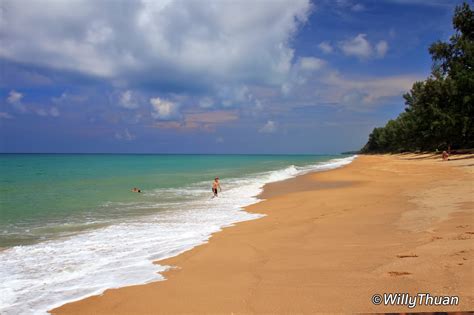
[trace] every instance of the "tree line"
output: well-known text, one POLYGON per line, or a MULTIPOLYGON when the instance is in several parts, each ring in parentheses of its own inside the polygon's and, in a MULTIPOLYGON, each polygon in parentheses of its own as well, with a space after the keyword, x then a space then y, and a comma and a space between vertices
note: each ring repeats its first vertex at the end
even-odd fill
POLYGON ((433 61, 431 74, 426 80, 414 83, 410 91, 403 95, 405 102, 405 111, 395 119, 391 120, 383 127, 375 128, 369 136, 367 144, 360 151, 364 153, 386 153, 418 151, 428 151, 465 148, 474 148, 474 47, 474 16, 473 11, 469 4, 465 3, 456 7, 453 18, 453 25, 455 32, 450 38, 448 42, 437 41, 430 46, 429 51, 433 61))

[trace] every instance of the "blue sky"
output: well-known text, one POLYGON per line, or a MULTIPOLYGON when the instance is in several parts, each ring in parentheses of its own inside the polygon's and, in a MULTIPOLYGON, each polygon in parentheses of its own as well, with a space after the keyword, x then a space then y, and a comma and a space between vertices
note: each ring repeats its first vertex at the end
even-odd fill
POLYGON ((357 149, 364 145, 371 130, 404 111, 403 95, 415 81, 422 80, 430 74, 431 61, 427 49, 435 40, 447 40, 452 33, 451 18, 454 7, 462 1, 374 0, 202 1, 99 1, 85 0, 63 1, 19 1, 3 0, 0 4, 0 152, 203 153, 333 153, 357 149))

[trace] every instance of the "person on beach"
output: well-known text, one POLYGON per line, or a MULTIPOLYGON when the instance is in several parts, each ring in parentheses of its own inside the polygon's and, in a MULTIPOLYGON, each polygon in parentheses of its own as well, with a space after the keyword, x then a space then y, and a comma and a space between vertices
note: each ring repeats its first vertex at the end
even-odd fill
POLYGON ((222 191, 219 181, 219 177, 216 177, 212 185, 212 189, 214 196, 213 194, 213 198, 218 197, 218 187, 220 192, 221 191, 222 191))
POLYGON ((141 193, 141 189, 134 187, 136 188, 134 188, 131 190, 132 192, 141 193))
POLYGON ((442 153, 442 157, 444 161, 449 160, 449 156, 448 152, 444 151, 442 153))

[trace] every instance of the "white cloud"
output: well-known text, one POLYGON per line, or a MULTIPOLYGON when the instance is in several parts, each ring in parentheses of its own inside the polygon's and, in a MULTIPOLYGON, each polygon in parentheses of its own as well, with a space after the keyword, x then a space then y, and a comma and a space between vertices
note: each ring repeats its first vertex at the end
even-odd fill
POLYGON ((380 41, 376 44, 375 49, 376 53, 378 57, 384 57, 386 53, 388 50, 388 44, 386 41, 382 40, 383 41, 380 41))
POLYGON ((11 104, 16 110, 22 113, 26 113, 28 110, 26 106, 22 103, 22 99, 24 96, 23 94, 14 90, 11 90, 7 98, 7 102, 11 104))
POLYGON ((22 98, 23 98, 23 94, 14 90, 12 90, 9 92, 9 96, 7 97, 7 101, 11 104, 13 104, 20 103, 22 98))
POLYGON ((298 61, 298 64, 301 70, 308 71, 315 71, 321 69, 324 65, 325 64, 324 60, 318 58, 312 57, 300 57, 298 61))
POLYGON ((286 81, 281 84, 280 87, 281 94, 286 97, 291 95, 295 89, 294 90, 295 86, 300 86, 305 84, 314 74, 314 72, 319 72, 323 70, 326 65, 326 61, 322 59, 314 57, 299 57, 293 67, 286 81))
POLYGON ((236 105, 240 105, 247 104, 251 101, 253 96, 250 92, 249 88, 245 85, 238 85, 234 86, 224 85, 220 85, 216 91, 216 97, 220 99, 220 104, 224 107, 231 107, 236 105))
POLYGON ((325 102, 332 103, 336 103, 352 109, 362 110, 383 104, 385 99, 395 97, 399 97, 410 89, 414 82, 422 80, 423 76, 407 75, 392 76, 368 78, 347 78, 336 72, 332 72, 323 77, 320 82, 324 85, 322 96, 325 102))
POLYGON ((322 41, 318 46, 318 47, 323 53, 328 54, 332 52, 333 52, 333 48, 329 42, 325 41, 322 41))
MULTIPOLYGON (((11 89, 7 98, 7 102, 11 104, 15 109, 24 114, 27 113, 33 113, 43 117, 51 116, 52 117, 57 117, 61 115, 57 107, 52 107, 48 109, 43 108, 39 108, 36 106, 32 106, 31 104, 27 105, 23 104, 22 101, 24 94, 11 89)), ((11 118, 8 113, 4 113, 1 118, 11 118)), ((58 104, 60 99, 61 101, 63 97, 57 99, 58 104)), ((54 102, 54 97, 53 100, 54 102)))
POLYGON ((134 109, 138 108, 139 105, 136 99, 133 97, 132 92, 133 91, 127 90, 122 93, 121 94, 119 98, 119 105, 124 108, 129 109, 134 109))
POLYGON ((259 131, 261 133, 273 133, 277 130, 277 126, 276 122, 272 121, 273 120, 268 120, 265 124, 265 125, 260 128, 259 131))
POLYGON ((344 54, 348 56, 355 56, 361 59, 366 59, 374 56, 379 57, 384 57, 388 49, 388 43, 383 40, 379 41, 375 46, 375 47, 366 39, 367 35, 365 34, 359 34, 351 39, 344 41, 340 42, 340 47, 344 54))
POLYGON ((372 48, 370 44, 366 38, 366 34, 358 34, 355 38, 344 41, 340 43, 340 47, 344 53, 349 56, 355 56, 361 58, 369 58, 372 54, 372 48))
POLYGON ((158 97, 155 97, 150 99, 150 103, 152 106, 153 111, 152 112, 152 116, 154 119, 161 120, 170 120, 174 119, 179 118, 180 115, 178 110, 179 108, 178 104, 168 100, 164 100, 158 97))
POLYGON ((294 52, 291 46, 291 40, 301 24, 306 22, 312 6, 310 0, 251 1, 243 0, 231 1, 209 0, 205 5, 200 1, 125 1, 118 3, 107 1, 79 0, 74 1, 30 0, 26 6, 22 1, 3 0, 2 5, 0 57, 8 60, 82 73, 111 79, 115 82, 129 81, 170 82, 185 81, 189 84, 203 84, 216 81, 237 82, 249 81, 279 85, 291 69, 294 52))
POLYGON ((116 132, 115 134, 115 138, 118 140, 131 141, 137 138, 136 137, 136 136, 129 131, 127 127, 126 129, 120 132, 116 132))

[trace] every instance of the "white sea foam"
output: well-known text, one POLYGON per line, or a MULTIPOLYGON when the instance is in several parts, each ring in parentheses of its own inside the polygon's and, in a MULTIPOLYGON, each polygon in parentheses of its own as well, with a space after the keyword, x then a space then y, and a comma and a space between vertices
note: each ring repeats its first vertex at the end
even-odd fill
MULTIPOLYGON (((175 256, 200 244, 207 242, 211 234, 237 222, 255 219, 262 216, 243 211, 241 208, 259 201, 255 196, 259 194, 266 183, 279 181, 312 171, 333 169, 350 163, 356 157, 353 156, 299 168, 292 165, 284 169, 257 174, 251 177, 226 180, 225 190, 218 198, 210 199, 210 190, 202 188, 209 184, 196 184, 184 189, 164 189, 146 192, 165 202, 154 207, 166 205, 167 209, 149 216, 64 238, 26 246, 17 246, 0 252, 0 314, 44 314, 50 309, 75 300, 102 293, 106 289, 151 282, 164 279, 161 274, 168 266, 153 264, 154 260, 175 256), (177 195, 183 196, 186 201, 179 203, 173 203, 168 200, 177 195)), ((143 208, 153 207, 149 204, 124 204, 119 206, 143 208)))

